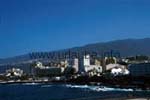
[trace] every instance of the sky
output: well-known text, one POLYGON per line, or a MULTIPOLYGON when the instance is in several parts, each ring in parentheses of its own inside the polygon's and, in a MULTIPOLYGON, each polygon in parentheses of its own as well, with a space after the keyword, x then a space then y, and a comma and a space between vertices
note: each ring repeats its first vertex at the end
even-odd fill
POLYGON ((150 0, 0 0, 0 58, 4 58, 11 57, 31 52, 42 51, 50 51, 80 46, 91 43, 103 42, 121 39, 134 38, 145 38, 150 37, 150 0))

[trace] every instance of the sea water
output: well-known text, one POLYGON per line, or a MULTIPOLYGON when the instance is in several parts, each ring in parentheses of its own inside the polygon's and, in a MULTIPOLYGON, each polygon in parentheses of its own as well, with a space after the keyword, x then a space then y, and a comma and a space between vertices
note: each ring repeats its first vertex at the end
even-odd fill
POLYGON ((0 85, 0 100, 84 100, 92 100, 108 98, 116 98, 125 97, 130 95, 138 97, 150 97, 150 91, 135 90, 131 89, 127 89, 113 88, 102 86, 96 86, 80 85, 62 84, 39 84, 31 83, 28 83, 24 84, 14 84, 4 85, 0 85))

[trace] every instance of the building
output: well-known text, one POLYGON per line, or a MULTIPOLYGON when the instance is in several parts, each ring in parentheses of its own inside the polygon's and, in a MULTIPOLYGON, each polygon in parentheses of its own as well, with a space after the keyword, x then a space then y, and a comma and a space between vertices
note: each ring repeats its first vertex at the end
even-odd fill
POLYGON ((97 73, 102 73, 102 66, 98 65, 101 64, 97 61, 96 60, 95 65, 91 65, 90 60, 90 55, 86 55, 86 57, 85 55, 83 61, 84 71, 87 72, 92 72, 93 71, 97 73))
POLYGON ((111 69, 111 74, 115 75, 113 76, 122 75, 129 75, 129 71, 127 69, 123 69, 118 67, 114 68, 111 69))
POLYGON ((128 66, 129 72, 130 70, 130 75, 135 76, 150 76, 150 63, 140 63, 138 64, 132 64, 128 66))
POLYGON ((107 65, 106 66, 106 70, 104 71, 110 71, 112 75, 113 74, 114 76, 121 75, 128 75, 129 73, 128 68, 127 70, 127 66, 118 64, 109 64, 107 65))
POLYGON ((62 73, 62 69, 57 67, 51 67, 47 68, 36 68, 35 71, 35 75, 41 77, 47 77, 60 76, 62 73))
POLYGON ((109 64, 107 65, 106 66, 106 71, 110 70, 114 68, 117 68, 126 69, 126 66, 118 64, 109 64))
POLYGON ((79 69, 79 62, 78 58, 73 58, 75 59, 69 59, 65 60, 67 61, 67 67, 73 68, 75 71, 75 73, 78 73, 79 69))
POLYGON ((8 77, 12 76, 17 77, 21 77, 23 74, 23 70, 22 70, 18 68, 11 68, 13 69, 6 70, 6 76, 8 77))
POLYGON ((117 62, 117 58, 115 57, 105 57, 105 61, 106 65, 109 64, 116 64, 117 62))
POLYGON ((44 66, 41 62, 37 62, 37 65, 35 66, 34 73, 35 76, 44 77, 48 77, 59 76, 64 72, 64 68, 62 67, 56 67, 44 66))
POLYGON ((79 60, 77 58, 73 60, 73 66, 71 66, 75 69, 75 73, 77 73, 79 70, 79 60))
POLYGON ((106 71, 110 71, 111 73, 112 74, 116 76, 119 75, 128 75, 129 73, 129 72, 126 66, 125 65, 115 64, 110 64, 106 65, 106 71))
POLYGON ((86 55, 85 57, 84 55, 83 63, 84 61, 83 65, 86 66, 90 66, 90 55, 86 55))

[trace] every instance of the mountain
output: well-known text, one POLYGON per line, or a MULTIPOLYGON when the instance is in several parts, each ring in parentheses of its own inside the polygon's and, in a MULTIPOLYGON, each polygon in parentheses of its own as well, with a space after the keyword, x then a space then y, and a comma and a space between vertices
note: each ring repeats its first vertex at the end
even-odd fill
MULTIPOLYGON (((80 47, 76 47, 63 50, 56 51, 52 51, 56 53, 56 54, 65 52, 69 50, 72 52, 80 52, 85 51, 85 50, 89 52, 93 51, 95 52, 99 52, 99 54, 102 54, 103 53, 111 50, 119 52, 122 57, 127 56, 144 55, 150 55, 150 48, 149 44, 150 42, 150 38, 146 38, 142 39, 130 39, 118 40, 107 42, 100 43, 90 44, 80 47)), ((29 54, 24 54, 26 55, 23 55, 15 57, 3 59, 0 59, 0 65, 6 64, 19 63, 27 63, 32 60, 35 60, 30 58, 29 54)), ((49 53, 51 53, 50 51, 49 53)))
POLYGON ((107 42, 100 43, 90 44, 80 47, 71 48, 70 51, 76 51, 74 52, 78 51, 79 52, 87 50, 85 51, 91 51, 98 52, 100 54, 104 54, 106 52, 110 52, 112 51, 117 52, 119 53, 121 57, 133 56, 138 55, 146 55, 150 56, 150 48, 149 44, 150 42, 150 38, 146 38, 142 39, 130 39, 118 40, 107 42))

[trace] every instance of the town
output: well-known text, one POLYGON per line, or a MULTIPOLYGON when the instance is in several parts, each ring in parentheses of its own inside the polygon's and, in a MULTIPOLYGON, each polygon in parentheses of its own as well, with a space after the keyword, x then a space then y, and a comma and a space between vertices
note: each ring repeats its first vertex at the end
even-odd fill
POLYGON ((0 74, 0 83, 2 84, 23 83, 44 83, 59 82, 64 83, 83 84, 89 84, 100 85, 102 84, 111 86, 116 87, 124 87, 128 88, 130 87, 146 89, 150 89, 150 80, 149 82, 150 76, 150 61, 149 57, 140 55, 139 56, 122 58, 113 57, 113 56, 101 58, 100 57, 92 58, 90 54, 89 54, 82 56, 82 59, 76 58, 71 58, 62 60, 52 61, 40 61, 40 60, 32 62, 30 65, 30 74, 28 74, 23 70, 19 68, 15 67, 8 69, 3 73, 0 74))

